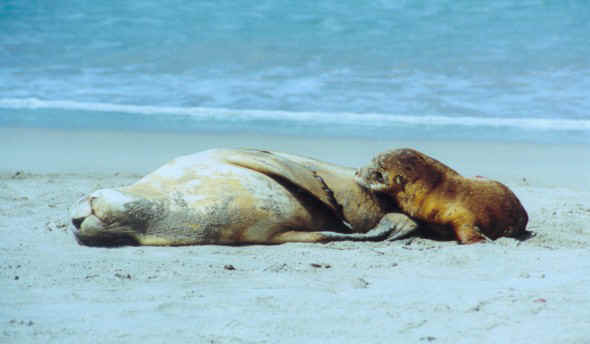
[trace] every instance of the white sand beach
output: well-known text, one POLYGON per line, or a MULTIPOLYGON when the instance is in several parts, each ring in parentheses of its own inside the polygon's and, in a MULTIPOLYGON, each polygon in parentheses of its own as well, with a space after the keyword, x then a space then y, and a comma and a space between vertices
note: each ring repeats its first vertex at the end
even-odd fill
POLYGON ((218 135, 48 130, 44 129, 0 129, 0 329, 0 343, 286 343, 590 343, 590 147, 583 145, 554 145, 483 142, 407 142, 343 138, 331 139, 250 135, 218 135), (491 243, 469 245, 412 238, 391 242, 345 242, 325 244, 288 244, 273 246, 216 246, 91 248, 78 245, 70 231, 68 208, 80 197, 96 189, 129 184, 174 157, 214 147, 249 147, 284 151, 353 167, 364 165, 377 153, 391 148, 414 147, 442 161, 466 176, 481 175, 503 182, 513 190, 527 209, 530 219, 528 228, 535 236, 525 241, 503 238, 491 243))

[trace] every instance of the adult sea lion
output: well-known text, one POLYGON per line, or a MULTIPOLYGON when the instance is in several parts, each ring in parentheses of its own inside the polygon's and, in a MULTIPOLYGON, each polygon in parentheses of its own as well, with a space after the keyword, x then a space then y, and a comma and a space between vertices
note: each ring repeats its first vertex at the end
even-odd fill
POLYGON ((428 228, 441 234, 453 234, 460 243, 466 244, 478 242, 487 238, 495 239, 501 236, 519 236, 525 233, 525 228, 528 221, 528 215, 518 199, 512 191, 504 185, 496 181, 478 178, 476 179, 466 178, 442 163, 424 154, 412 149, 399 149, 377 155, 370 166, 356 171, 357 181, 373 191, 391 196, 395 201, 400 210, 428 228))
POLYGON ((375 193, 357 183, 354 176, 355 170, 289 154, 256 150, 215 149, 177 158, 131 185, 119 188, 99 190, 80 200, 72 207, 71 216, 76 238, 80 244, 100 246, 135 245, 160 245, 164 246, 208 244, 278 244, 288 242, 325 242, 337 240, 381 240, 387 237, 394 239, 415 230, 417 224, 398 211, 390 198, 375 193))

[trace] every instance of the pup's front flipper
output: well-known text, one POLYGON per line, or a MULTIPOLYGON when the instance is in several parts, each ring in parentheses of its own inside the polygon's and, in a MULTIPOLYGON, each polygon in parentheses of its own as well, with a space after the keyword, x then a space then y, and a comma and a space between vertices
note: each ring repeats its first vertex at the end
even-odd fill
POLYGON ((455 229, 455 233, 458 240, 460 244, 470 244, 482 242, 489 242, 492 240, 482 233, 478 227, 470 224, 461 224, 455 229))
POLYGON ((395 240, 404 237, 417 229, 418 225, 414 221, 404 214, 398 213, 389 213, 382 218, 378 225, 373 228, 366 233, 354 233, 348 234, 325 231, 312 232, 300 231, 289 231, 278 234, 272 239, 272 243, 301 242, 319 242, 342 241, 372 241, 395 240))

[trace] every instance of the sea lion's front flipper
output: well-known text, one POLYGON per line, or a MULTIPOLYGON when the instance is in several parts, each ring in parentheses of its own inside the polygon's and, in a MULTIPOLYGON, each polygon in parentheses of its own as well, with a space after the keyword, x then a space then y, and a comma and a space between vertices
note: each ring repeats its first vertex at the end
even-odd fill
POLYGON ((365 233, 356 233, 348 234, 325 231, 314 232, 300 231, 290 231, 281 233, 275 236, 272 240, 273 243, 302 242, 322 242, 324 243, 334 241, 372 241, 395 240, 404 237, 417 229, 418 225, 405 214, 397 213, 389 213, 384 216, 377 226, 365 233))
POLYGON ((341 210, 333 198, 333 194, 321 177, 310 167, 274 153, 260 150, 235 150, 225 154, 224 159, 230 164, 257 171, 266 175, 276 180, 283 185, 294 187, 299 191, 303 191, 312 195, 332 210, 334 214, 341 218, 341 210))

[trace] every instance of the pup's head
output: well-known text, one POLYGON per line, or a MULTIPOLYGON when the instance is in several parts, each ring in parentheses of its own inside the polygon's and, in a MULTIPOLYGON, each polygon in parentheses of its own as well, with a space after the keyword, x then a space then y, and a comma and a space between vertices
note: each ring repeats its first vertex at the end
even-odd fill
POLYGON ((378 192, 385 192, 393 196, 399 192, 404 190, 409 183, 413 183, 420 181, 424 184, 433 185, 437 183, 441 178, 440 166, 449 169, 439 162, 415 150, 404 148, 385 152, 377 155, 367 167, 361 168, 355 173, 356 181, 361 185, 371 190, 378 192))

